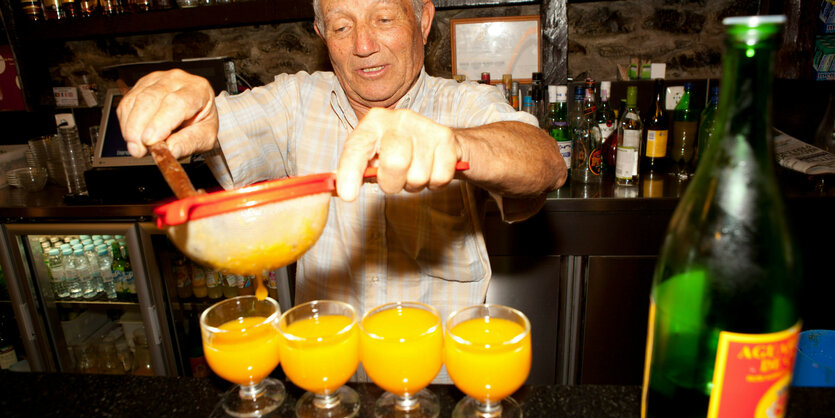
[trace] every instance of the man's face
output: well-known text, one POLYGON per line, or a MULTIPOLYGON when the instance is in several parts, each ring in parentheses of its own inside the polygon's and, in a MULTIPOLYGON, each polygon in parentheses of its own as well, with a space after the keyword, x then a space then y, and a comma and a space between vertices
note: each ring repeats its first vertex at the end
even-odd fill
POLYGON ((410 0, 321 0, 321 6, 325 33, 319 33, 326 42, 334 71, 353 106, 363 108, 393 106, 412 86, 422 68, 424 56, 424 48, 434 14, 434 8, 431 2, 427 2, 422 15, 422 21, 418 23, 410 0))

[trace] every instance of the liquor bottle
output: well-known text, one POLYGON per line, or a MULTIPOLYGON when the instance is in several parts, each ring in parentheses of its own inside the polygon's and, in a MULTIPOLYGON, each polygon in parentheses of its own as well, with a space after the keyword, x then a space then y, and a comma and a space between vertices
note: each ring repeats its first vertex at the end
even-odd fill
POLYGON ((40 21, 44 20, 44 17, 42 9, 40 0, 22 0, 20 3, 23 14, 31 21, 40 21))
POLYGON ((669 133, 669 120, 668 115, 665 110, 666 87, 663 79, 654 79, 654 100, 653 109, 648 113, 647 118, 644 124, 645 131, 643 139, 642 152, 639 171, 642 173, 650 172, 661 173, 669 172, 670 166, 669 158, 667 156, 667 149, 669 133))
POLYGON ((542 73, 537 71, 538 72, 531 73, 531 88, 530 90, 531 98, 534 102, 533 105, 533 114, 539 122, 539 126, 544 126, 543 123, 545 119, 545 84, 542 73))
POLYGON ((502 74, 502 84, 504 87, 505 98, 508 104, 512 104, 512 74, 502 74))
POLYGON ((698 141, 695 158, 697 167, 702 162, 702 156, 706 154, 715 133, 715 119, 718 106, 719 96, 719 86, 713 86, 710 90, 710 96, 709 103, 701 113, 700 117, 698 141))
POLYGON ((67 18, 64 11, 61 6, 61 0, 43 0, 43 9, 44 15, 46 20, 58 20, 67 18))
POLYGON ((216 270, 212 269, 206 269, 206 278, 207 294, 210 299, 221 299, 223 296, 223 290, 221 286, 222 277, 220 272, 216 270))
POLYGON ((573 143, 572 137, 567 118, 567 85, 556 86, 549 86, 549 113, 548 120, 549 134, 554 138, 557 143, 561 154, 570 173, 573 143))
POLYGON ((530 95, 524 95, 523 100, 522 111, 529 113, 533 115, 534 115, 533 103, 532 98, 530 95))
POLYGON ((543 89, 539 88, 535 88, 531 87, 531 110, 533 114, 537 119, 539 126, 544 129, 547 129, 547 117, 544 104, 544 98, 543 89))
POLYGON ((206 270, 200 265, 196 263, 192 262, 190 263, 191 271, 192 289, 193 293, 196 298, 203 299, 208 296, 208 290, 206 282, 206 270))
POLYGON ((122 255, 124 270, 124 290, 126 293, 127 299, 131 301, 138 301, 138 297, 136 288, 134 275, 132 270, 132 266, 127 245, 124 241, 120 241, 120 251, 122 255))
POLYGON ((78 0, 79 13, 81 17, 87 17, 94 16, 100 14, 99 4, 99 0, 78 0))
POLYGON ((672 162, 674 170, 678 177, 683 180, 689 178, 693 173, 693 168, 692 166, 696 143, 698 139, 698 115, 696 111, 692 109, 690 102, 693 84, 689 82, 684 84, 684 93, 681 98, 674 111, 674 117, 670 151, 670 158, 672 162))
POLYGON ((521 110, 521 103, 519 97, 520 93, 519 82, 517 81, 512 81, 511 87, 510 98, 511 102, 510 103, 513 108, 518 111, 521 110))
POLYGON ((184 256, 178 256, 173 260, 172 267, 172 271, 175 279, 177 295, 179 299, 185 299, 191 297, 193 293, 191 275, 191 270, 187 261, 184 256))
POLYGON ((578 131, 583 127, 585 123, 583 103, 585 96, 585 91, 582 85, 576 85, 574 88, 573 100, 569 106, 568 113, 569 125, 572 132, 572 136, 575 140, 579 134, 578 131))
POLYGON ((813 145, 831 153, 835 153, 835 92, 830 93, 827 107, 823 117, 815 132, 813 145))
POLYGON ((111 253, 113 258, 112 265, 112 273, 113 271, 115 289, 119 300, 127 301, 129 299, 129 295, 127 279, 127 271, 120 247, 118 241, 113 240, 111 244, 111 253))
POLYGON ((487 85, 491 84, 491 80, 490 73, 488 72, 482 72, 481 74, 481 78, 478 82, 478 83, 483 84, 487 84, 487 85))
POLYGON ((578 122, 579 126, 575 131, 572 153, 571 176, 572 182, 591 183, 597 183, 601 181, 602 175, 602 136, 596 121, 596 106, 594 100, 594 84, 592 79, 586 79, 582 109, 582 116, 578 122))
POLYGON ((596 121, 601 133, 602 141, 603 167, 604 173, 614 169, 614 158, 609 162, 607 151, 613 148, 612 143, 617 141, 617 120, 614 112, 609 103, 611 91, 611 81, 602 81, 600 85, 600 104, 597 109, 596 116, 596 121))
POLYGON ((80 14, 78 6, 75 0, 61 0, 60 6, 63 13, 67 18, 75 18, 80 17, 80 14))
POLYGON ((780 29, 785 16, 726 17, 727 34, 716 136, 699 170, 688 185, 674 213, 656 265, 651 295, 642 409, 642 416, 711 417, 742 417, 765 416, 766 407, 775 416, 784 416, 800 325, 797 297, 801 277, 798 273, 799 259, 787 224, 783 201, 775 174, 772 145, 771 94, 775 56, 781 40, 780 29))
POLYGON ((626 107, 618 123, 618 137, 615 176, 617 185, 633 185, 637 184, 638 176, 638 161, 640 153, 643 126, 637 106, 637 86, 629 86, 627 89, 626 107))
POLYGON ((239 276, 232 274, 223 274, 223 280, 221 284, 222 288, 223 295, 225 298, 229 298, 234 297, 238 295, 238 284, 239 276))
POLYGON ((112 265, 112 259, 109 254, 105 245, 103 244, 97 247, 97 255, 99 259, 99 268, 104 292, 108 300, 113 301, 117 300, 118 296, 117 295, 113 278, 112 265))

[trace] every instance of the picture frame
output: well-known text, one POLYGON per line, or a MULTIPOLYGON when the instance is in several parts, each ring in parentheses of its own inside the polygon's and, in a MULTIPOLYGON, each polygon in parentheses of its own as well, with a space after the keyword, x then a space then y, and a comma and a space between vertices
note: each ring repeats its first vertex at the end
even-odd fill
POLYGON ((499 83, 503 74, 511 74, 514 81, 522 83, 531 83, 531 73, 541 71, 541 24, 539 14, 529 16, 513 16, 478 18, 450 19, 452 66, 452 75, 463 74, 470 80, 480 80, 482 72, 489 72, 491 76, 491 84, 499 83))

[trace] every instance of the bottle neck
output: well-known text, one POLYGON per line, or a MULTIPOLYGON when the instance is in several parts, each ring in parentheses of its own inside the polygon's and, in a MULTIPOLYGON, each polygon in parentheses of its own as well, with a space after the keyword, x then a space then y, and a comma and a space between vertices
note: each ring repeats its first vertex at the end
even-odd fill
POLYGON ((740 140, 745 141, 762 168, 772 171, 771 117, 772 101, 771 91, 773 79, 775 48, 768 40, 753 47, 747 47, 742 44, 731 44, 727 49, 723 73, 718 117, 720 126, 724 126, 720 141, 722 147, 710 147, 715 149, 724 148, 735 153, 739 150, 737 145, 740 140))

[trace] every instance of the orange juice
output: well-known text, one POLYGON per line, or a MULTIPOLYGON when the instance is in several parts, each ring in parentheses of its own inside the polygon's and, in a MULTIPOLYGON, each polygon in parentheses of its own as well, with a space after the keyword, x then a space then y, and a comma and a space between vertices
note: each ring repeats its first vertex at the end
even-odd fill
POLYGON ((321 394, 332 393, 348 381, 356 370, 359 363, 359 331, 355 325, 347 331, 339 333, 352 324, 352 319, 342 315, 323 315, 315 318, 308 318, 292 323, 283 330, 280 348, 283 369, 288 378, 296 385, 310 392, 321 394))
POLYGON ((364 368, 373 381, 383 389, 398 396, 413 395, 427 386, 440 370, 442 363, 443 336, 440 320, 433 312, 411 307, 401 307, 381 311, 365 318, 362 323, 365 331, 361 336, 361 356, 364 368))
POLYGON ((445 342, 444 359, 449 375, 460 390, 480 402, 499 401, 511 395, 525 382, 529 373, 531 361, 530 332, 519 341, 514 343, 507 343, 523 333, 525 329, 522 325, 509 320, 497 318, 474 318, 454 326, 450 333, 472 344, 467 345, 448 337, 445 342))
POLYGON ((224 323, 218 328, 225 331, 213 334, 208 340, 204 334, 203 340, 205 357, 212 370, 227 381, 243 385, 247 385, 259 382, 266 378, 279 363, 279 332, 272 324, 264 323, 266 317, 244 317, 224 323))
POLYGON ((256 285, 257 283, 255 295, 258 301, 264 301, 268 295, 268 292, 264 282, 262 274, 255 275, 256 285))

